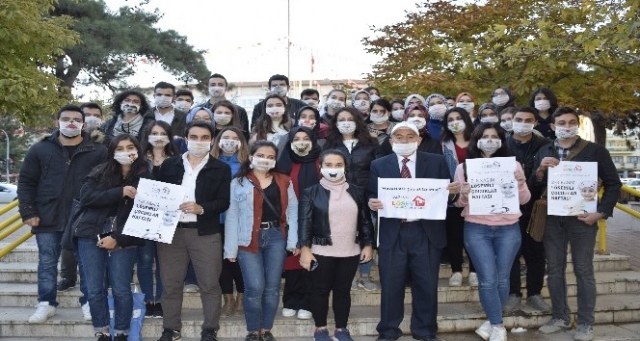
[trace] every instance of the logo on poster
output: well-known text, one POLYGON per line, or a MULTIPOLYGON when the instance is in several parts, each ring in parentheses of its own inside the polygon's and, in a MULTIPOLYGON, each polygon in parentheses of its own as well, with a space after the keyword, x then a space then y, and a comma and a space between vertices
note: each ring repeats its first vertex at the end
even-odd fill
POLYGON ((415 206, 418 207, 422 207, 426 206, 426 200, 423 198, 419 196, 416 196, 413 200, 415 206))

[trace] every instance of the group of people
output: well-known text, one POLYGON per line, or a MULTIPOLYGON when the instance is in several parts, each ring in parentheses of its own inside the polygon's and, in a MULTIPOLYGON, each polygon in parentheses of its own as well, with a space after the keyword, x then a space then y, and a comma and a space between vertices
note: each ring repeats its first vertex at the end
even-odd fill
POLYGON ((437 341, 438 275, 442 261, 451 264, 450 286, 462 286, 465 251, 469 261, 468 285, 477 287, 487 319, 475 332, 485 340, 500 341, 508 339, 502 316, 521 307, 520 255, 526 263, 527 304, 536 310, 551 312, 552 318, 539 329, 544 334, 571 328, 565 274, 569 242, 578 286, 577 340, 592 340, 596 294, 592 259, 598 220, 610 217, 619 194, 620 180, 607 149, 578 136, 583 118, 570 107, 560 107, 551 89, 543 88, 534 91, 527 106, 516 106, 513 94, 505 87, 496 88, 490 102, 478 105, 471 93, 464 92, 452 99, 436 93, 425 97, 414 93, 403 100, 386 100, 374 86, 350 93, 334 88, 322 100, 317 89, 303 90, 300 100, 289 97, 289 78, 276 74, 268 80, 270 94, 254 107, 251 122, 246 110, 225 99, 228 82, 224 76, 214 73, 209 80, 209 100, 195 105, 193 94, 162 81, 155 86, 153 106, 140 91, 128 90, 114 96, 112 117, 103 121, 101 107, 91 103, 64 106, 57 114, 58 129, 29 148, 20 173, 18 192, 21 217, 36 235, 39 252, 37 309, 28 321, 40 324, 56 313, 56 290, 76 286, 76 265, 80 274, 81 304, 85 318, 91 320, 98 340, 127 340, 133 302, 130 284, 135 266, 149 317, 163 318, 161 341, 181 339, 181 310, 184 292, 199 291, 203 308, 202 341, 216 340, 221 316, 245 315, 248 341, 270 341, 280 298, 281 278, 285 278, 282 315, 315 320, 314 341, 331 341, 327 318, 331 294, 335 323, 332 336, 339 341, 353 340, 347 328, 352 290, 377 290, 370 273, 377 251, 381 290, 379 341, 397 340, 403 333, 405 287, 412 288, 411 334, 418 340, 437 341), (572 160, 597 162, 603 193, 596 212, 547 219, 543 242, 537 242, 526 232, 534 201, 543 196, 547 183, 547 170, 570 156, 572 160), (171 245, 124 235, 122 230, 132 209, 138 183, 143 177, 186 187, 179 220, 171 245), (521 212, 508 214, 470 215, 465 159, 514 156, 518 162, 514 173, 521 212), (377 217, 384 204, 378 198, 378 178, 425 178, 450 180, 446 220, 412 220, 377 217), (115 323, 110 334, 107 288, 112 287, 115 323), (541 298, 546 268, 552 307, 541 298), (56 284, 58 259, 63 249, 62 281, 56 284))

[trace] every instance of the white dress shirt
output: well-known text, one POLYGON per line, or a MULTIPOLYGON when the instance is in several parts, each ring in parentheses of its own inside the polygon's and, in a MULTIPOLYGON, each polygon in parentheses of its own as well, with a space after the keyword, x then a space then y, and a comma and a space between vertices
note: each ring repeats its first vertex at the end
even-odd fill
POLYGON ((416 168, 417 151, 413 153, 413 154, 407 157, 402 156, 397 154, 400 172, 402 172, 403 164, 403 160, 408 157, 409 161, 407 163, 407 168, 408 166, 410 172, 411 178, 415 178, 416 168))
MULTIPOLYGON (((185 171, 183 177, 182 186, 186 187, 186 191, 185 196, 183 202, 196 201, 195 194, 196 180, 199 173, 203 168, 208 161, 210 155, 208 152, 200 163, 194 168, 192 168, 187 157, 188 153, 185 153, 182 155, 184 168, 185 171)), ((197 215, 193 213, 185 213, 183 212, 180 217, 179 222, 197 222, 197 215)))
POLYGON ((165 114, 161 114, 157 108, 155 110, 155 117, 156 121, 163 121, 171 125, 173 120, 175 116, 175 109, 173 109, 165 114))

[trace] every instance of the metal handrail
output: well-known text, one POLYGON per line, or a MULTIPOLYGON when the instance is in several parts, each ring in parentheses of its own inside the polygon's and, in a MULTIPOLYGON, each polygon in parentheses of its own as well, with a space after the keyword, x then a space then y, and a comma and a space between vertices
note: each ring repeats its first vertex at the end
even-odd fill
MULTIPOLYGON (((606 220, 602 219, 598 221, 599 232, 598 241, 598 249, 595 251, 599 254, 609 254, 607 247, 607 239, 606 235, 607 229, 607 225, 606 220)), ((615 207, 624 212, 636 218, 640 219, 640 212, 633 209, 620 203, 616 203, 615 207)), ((640 191, 637 190, 626 185, 622 185, 621 190, 626 192, 637 197, 640 197, 640 191)), ((600 188, 599 195, 601 196, 603 192, 603 188, 600 188)))
MULTIPOLYGON (((19 213, 15 213, 7 219, 0 223, 0 240, 3 240, 24 226, 24 224, 19 213)), ((30 231, 12 242, 6 245, 4 248, 0 249, 0 258, 3 257, 34 235, 30 231)), ((4 215, 13 209, 18 206, 18 200, 16 200, 1 208, 0 209, 0 215, 4 215)))

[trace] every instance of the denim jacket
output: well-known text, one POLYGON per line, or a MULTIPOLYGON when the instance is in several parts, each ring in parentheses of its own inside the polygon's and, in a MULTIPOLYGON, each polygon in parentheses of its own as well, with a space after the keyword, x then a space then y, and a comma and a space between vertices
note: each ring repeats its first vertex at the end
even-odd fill
POLYGON ((445 157, 450 173, 451 178, 453 178, 457 167, 459 163, 456 152, 454 142, 451 140, 444 142, 442 142, 443 154, 445 157))
MULTIPOLYGON (((254 204, 253 195, 254 187, 245 176, 240 184, 239 178, 233 179, 231 183, 230 204, 229 208, 226 214, 225 225, 224 258, 237 258, 238 246, 248 246, 251 242, 254 218, 254 204)), ((287 191, 288 195, 288 206, 286 209, 286 215, 289 226, 287 236, 287 250, 291 251, 296 248, 298 240, 298 202, 294 190, 293 185, 290 181, 287 191)))

